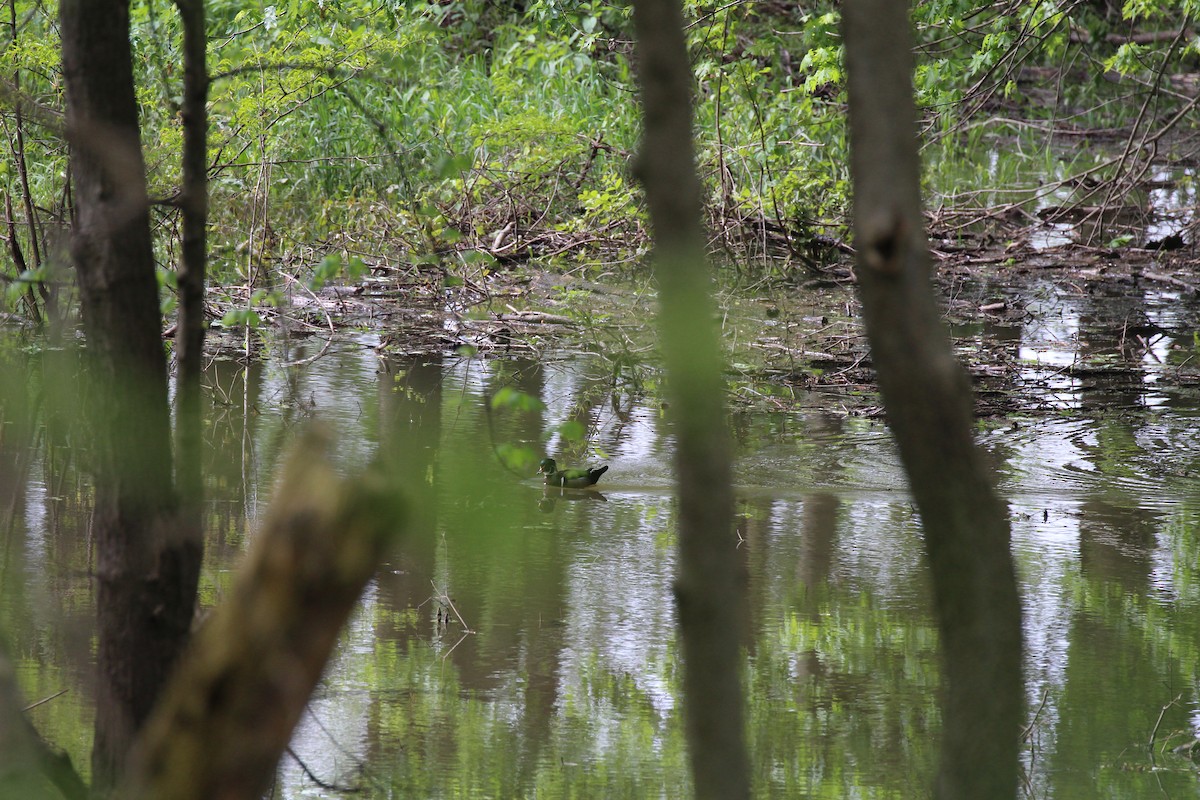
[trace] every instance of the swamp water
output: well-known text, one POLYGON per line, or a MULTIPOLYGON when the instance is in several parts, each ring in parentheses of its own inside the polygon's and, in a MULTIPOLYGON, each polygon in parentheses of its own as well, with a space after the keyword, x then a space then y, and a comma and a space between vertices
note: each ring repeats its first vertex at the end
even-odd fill
MULTIPOLYGON (((674 608, 675 513, 670 482, 672 431, 659 406, 612 391, 609 366, 574 353, 534 361, 450 357, 400 362, 379 360, 367 341, 345 341, 303 368, 283 368, 281 355, 247 367, 219 360, 209 368, 208 537, 201 603, 218 603, 265 507, 282 453, 306 416, 319 417, 336 428, 338 462, 348 470, 367 462, 384 442, 397 442, 406 469, 426 478, 436 501, 369 588, 279 770, 276 797, 684 797, 689 791, 674 608), (501 466, 495 448, 524 444, 574 463, 585 459, 555 431, 576 419, 610 466, 597 493, 558 494, 501 466), (507 385, 542 399, 542 411, 490 410, 486 399, 507 385)), ((1058 296, 1006 333, 1058 413, 986 423, 980 431, 1009 504, 1025 614, 1028 715, 1023 767, 1025 796, 1040 798, 1200 798, 1200 766, 1174 749, 1200 737, 1200 409, 1186 391, 1160 392, 1161 364, 1171 357, 1148 346, 1142 385, 1113 395, 1061 369, 1084 348, 1082 310, 1058 296)), ((882 422, 843 414, 836 399, 814 395, 789 411, 735 413, 738 549, 748 585, 747 650, 748 732, 757 797, 927 797, 936 762, 938 658, 920 530, 899 463, 882 422)), ((6 533, 0 561, 0 620, 29 702, 66 692, 29 711, 38 729, 85 767, 90 746, 91 597, 86 494, 73 457, 61 447, 2 453, 6 533)))

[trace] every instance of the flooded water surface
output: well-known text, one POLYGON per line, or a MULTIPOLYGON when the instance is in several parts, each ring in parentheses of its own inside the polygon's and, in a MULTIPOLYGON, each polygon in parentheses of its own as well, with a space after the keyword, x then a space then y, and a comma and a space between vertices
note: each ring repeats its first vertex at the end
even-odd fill
MULTIPOLYGON (((661 404, 613 387, 611 366, 599 358, 567 353, 532 360, 457 357, 409 361, 380 360, 368 341, 344 342, 305 367, 215 362, 209 370, 208 540, 201 602, 218 604, 272 494, 271 480, 288 442, 309 416, 326 420, 338 431, 337 463, 350 472, 385 447, 428 487, 429 501, 367 593, 278 772, 277 797, 680 797, 689 792, 674 602, 676 515, 671 486, 672 428, 661 404), (507 468, 501 456, 522 446, 569 463, 608 463, 597 492, 551 492, 531 474, 507 468), (541 399, 544 409, 520 412, 489 402, 505 386, 541 399)), ((1024 606, 1028 705, 1022 768, 1025 796, 1039 798, 1200 798, 1199 768, 1186 749, 1200 734, 1200 409, 1182 392, 1143 391, 1097 397, 1081 375, 1060 369, 1087 342, 1072 302, 1043 298, 1044 308, 1014 335, 1030 377, 1045 382, 1057 412, 986 422, 979 433, 1009 504, 1024 606)), ((802 398, 796 408, 735 412, 738 547, 749 593, 745 677, 754 786, 761 797, 921 797, 930 794, 938 733, 938 648, 919 522, 883 422, 846 414, 826 397, 802 398)), ((39 729, 85 768, 90 747, 91 591, 86 491, 76 453, 40 438, 20 448, 4 440, 5 537, 0 568, 0 621, 30 702, 65 692, 29 711, 39 729)), ((1149 345, 1147 370, 1174 357, 1149 345)))

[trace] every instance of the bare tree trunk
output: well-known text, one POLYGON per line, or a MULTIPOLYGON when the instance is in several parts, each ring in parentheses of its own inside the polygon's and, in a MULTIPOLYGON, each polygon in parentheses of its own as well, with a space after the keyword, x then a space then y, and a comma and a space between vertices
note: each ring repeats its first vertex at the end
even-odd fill
POLYGON ((736 554, 733 527, 730 452, 725 411, 725 388, 701 223, 701 185, 696 173, 692 133, 692 79, 683 30, 681 9, 677 0, 635 0, 634 12, 645 131, 636 169, 646 192, 655 241, 654 260, 660 295, 659 330, 677 439, 675 459, 679 502, 679 572, 675 587, 684 659, 684 705, 695 790, 700 798, 742 798, 750 796, 741 683, 741 634, 746 590, 736 554))
POLYGON ((268 788, 278 762, 336 644, 342 628, 389 545, 407 525, 407 503, 394 482, 377 467, 351 480, 339 478, 327 458, 328 440, 323 434, 310 430, 289 456, 266 520, 238 574, 227 602, 205 623, 140 740, 124 798, 258 800, 268 788))
POLYGON ((144 722, 190 630, 200 556, 194 544, 181 539, 177 526, 178 502, 173 489, 167 379, 130 53, 128 0, 62 0, 60 10, 68 130, 78 206, 71 251, 78 275, 93 390, 95 508, 93 520, 98 619, 96 736, 93 754, 93 787, 102 792, 115 783, 136 732, 144 722))
POLYGON ((1017 790, 1018 735, 1024 707, 1021 676, 1021 623, 1006 508, 996 494, 985 462, 974 442, 970 386, 954 356, 930 287, 930 262, 922 218, 907 4, 896 0, 847 0, 843 9, 849 87, 855 231, 859 280, 866 326, 889 424, 898 444, 922 520, 941 641, 944 680, 942 745, 935 795, 940 798, 1013 798, 1017 790))
POLYGON ((176 331, 176 385, 175 478, 181 501, 180 527, 184 537, 195 549, 199 561, 203 552, 203 505, 201 381, 206 327, 205 312, 205 279, 207 252, 206 230, 208 205, 207 168, 207 104, 209 81, 206 67, 205 0, 176 0, 183 26, 184 87, 181 113, 183 124, 182 181, 180 201, 182 216, 182 254, 177 270, 179 301, 176 331))

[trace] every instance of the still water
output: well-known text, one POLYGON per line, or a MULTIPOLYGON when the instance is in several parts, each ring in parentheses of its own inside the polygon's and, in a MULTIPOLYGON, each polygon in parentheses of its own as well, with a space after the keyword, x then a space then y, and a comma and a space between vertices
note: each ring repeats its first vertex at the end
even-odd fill
MULTIPOLYGON (((301 369, 278 365, 320 349, 302 347, 248 366, 218 360, 208 369, 208 538, 201 602, 218 604, 272 494, 271 481, 288 443, 309 416, 327 421, 338 431, 337 461, 348 473, 392 447, 429 489, 430 503, 367 593, 278 773, 275 797, 682 797, 689 792, 673 599, 675 516, 670 475, 672 428, 658 404, 613 388, 610 368, 596 358, 566 353, 535 361, 452 357, 421 361, 382 361, 366 340, 343 342, 301 369), (556 494, 503 466, 496 453, 515 446, 553 454, 563 463, 609 463, 598 493, 556 494), (542 399, 545 409, 521 413, 491 408, 487 399, 507 385, 542 399), (586 429, 586 446, 563 439, 561 426, 574 419, 586 429)), ((1023 764, 1024 796, 1039 798, 1200 798, 1200 767, 1172 749, 1200 737, 1200 411, 1180 400, 1087 406, 1064 376, 1056 414, 990 423, 980 431, 1010 506, 1025 615, 1028 715, 1023 764)), ((789 411, 735 413, 738 547, 749 591, 746 674, 754 786, 761 797, 923 797, 932 781, 939 724, 937 644, 917 517, 885 427, 814 395, 789 411)), ((85 455, 41 438, 18 452, 1 441, 4 539, 0 565, 0 628, 10 643, 28 701, 56 696, 29 712, 39 729, 85 769, 90 746, 91 590, 86 488, 78 467, 85 455)), ((1053 368, 1045 324, 1028 329, 1029 370, 1053 368)))

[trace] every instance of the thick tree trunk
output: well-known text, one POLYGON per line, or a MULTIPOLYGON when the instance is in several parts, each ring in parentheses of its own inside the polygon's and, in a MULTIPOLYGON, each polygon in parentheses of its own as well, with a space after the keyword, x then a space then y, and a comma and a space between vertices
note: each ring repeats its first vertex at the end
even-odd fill
POLYGON ((675 459, 679 504, 679 572, 675 587, 684 661, 684 708, 696 796, 703 798, 741 798, 749 796, 741 679, 741 634, 746 591, 736 555, 733 528, 730 451, 725 413, 725 389, 701 221, 701 185, 696 173, 692 135, 692 77, 683 30, 682 15, 678 0, 635 0, 634 13, 645 132, 636 168, 646 192, 655 243, 654 265, 660 293, 659 327, 677 442, 675 459))
POLYGON ((185 640, 191 623, 199 563, 196 545, 181 539, 177 526, 177 500, 173 489, 167 379, 129 44, 128 0, 62 0, 60 14, 68 130, 77 209, 72 251, 79 283, 90 368, 95 442, 92 467, 95 486, 94 534, 98 618, 96 735, 93 756, 93 785, 102 792, 115 782, 137 729, 143 724, 185 640))
POLYGON ((912 67, 906 3, 895 0, 847 0, 843 10, 849 87, 855 231, 859 279, 866 326, 888 420, 899 447, 922 520, 944 660, 943 735, 935 796, 942 798, 1013 798, 1017 790, 1018 735, 1022 718, 1021 623, 1006 508, 996 494, 985 462, 974 442, 970 387, 964 371, 955 359, 937 309, 929 279, 930 263, 919 194, 919 166, 911 77, 912 67))

